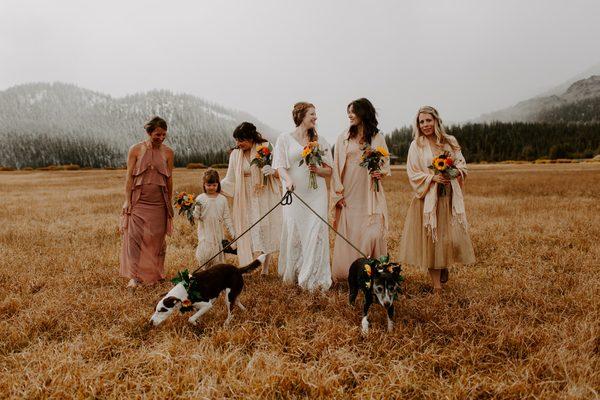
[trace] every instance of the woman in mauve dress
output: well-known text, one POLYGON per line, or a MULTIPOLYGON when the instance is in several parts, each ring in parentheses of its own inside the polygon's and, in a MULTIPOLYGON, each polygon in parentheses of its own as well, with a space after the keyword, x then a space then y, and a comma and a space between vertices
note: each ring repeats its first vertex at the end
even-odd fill
MULTIPOLYGON (((340 134, 335 145, 331 192, 332 205, 335 209, 335 217, 334 224, 337 230, 369 257, 378 258, 387 254, 386 238, 388 222, 388 212, 382 178, 390 175, 389 157, 386 158, 379 172, 370 173, 366 167, 359 166, 365 147, 382 148, 388 153, 385 137, 379 132, 375 109, 369 99, 361 98, 350 103, 347 108, 350 125, 349 129, 340 134), (374 181, 378 181, 379 191, 375 190, 374 181)), ((335 282, 346 281, 350 265, 362 255, 336 234, 334 247, 332 267, 332 276, 335 282)))
POLYGON ((409 149, 406 170, 414 195, 407 213, 400 245, 399 261, 428 271, 433 284, 434 292, 438 297, 442 290, 442 284, 448 282, 449 268, 454 264, 471 264, 476 261, 471 240, 469 235, 463 195, 464 185, 467 174, 467 166, 456 137, 447 134, 437 110, 429 105, 419 108, 413 129, 414 137, 409 149), (448 154, 459 172, 457 179, 449 179, 440 174, 436 174, 429 168, 434 158, 444 153, 448 154))
POLYGON ((122 210, 122 218, 121 231, 123 235, 123 242, 120 260, 120 275, 130 279, 127 287, 135 287, 142 283, 151 284, 164 279, 164 264, 166 249, 166 235, 172 232, 173 207, 170 200, 172 196, 172 175, 174 155, 173 151, 163 143, 167 134, 167 122, 159 117, 155 117, 144 126, 148 136, 147 140, 134 145, 129 149, 127 164, 127 177, 125 191, 125 200, 122 210))

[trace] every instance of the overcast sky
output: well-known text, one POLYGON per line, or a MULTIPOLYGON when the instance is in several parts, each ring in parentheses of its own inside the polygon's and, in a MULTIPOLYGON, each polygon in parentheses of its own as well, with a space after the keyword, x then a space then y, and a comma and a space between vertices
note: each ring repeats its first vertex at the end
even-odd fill
POLYGON ((159 88, 196 95, 226 106, 246 111, 281 131, 292 130, 291 109, 294 102, 305 99, 317 105, 319 132, 332 139, 347 125, 346 106, 354 98, 368 97, 379 111, 380 127, 385 131, 410 123, 419 105, 436 105, 446 121, 463 121, 528 98, 560 83, 600 62, 600 0, 442 0, 336 1, 240 0, 144 1, 110 0, 94 1, 0 0, 0 91, 23 82, 61 81, 117 96, 159 88))

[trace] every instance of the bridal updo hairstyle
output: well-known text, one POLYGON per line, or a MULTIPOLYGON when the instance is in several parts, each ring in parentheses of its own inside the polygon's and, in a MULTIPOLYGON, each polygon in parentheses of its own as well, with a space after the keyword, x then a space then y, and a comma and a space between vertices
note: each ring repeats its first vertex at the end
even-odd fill
MULTIPOLYGON (((297 128, 301 124, 310 108, 316 108, 312 103, 304 102, 299 102, 294 105, 292 112, 293 120, 297 128)), ((308 132, 309 141, 316 141, 318 137, 316 130, 312 127, 308 132)))
POLYGON ((165 120, 157 116, 155 116, 149 121, 144 125, 144 128, 147 133, 150 134, 157 128, 161 128, 165 130, 165 132, 168 128, 167 129, 167 124, 165 120))
POLYGON ((256 126, 249 122, 243 122, 238 126, 236 127, 233 133, 234 139, 241 141, 249 140, 256 144, 261 143, 267 142, 257 130, 256 126))
MULTIPOLYGON (((373 137, 379 132, 378 125, 377 114, 375 108, 369 100, 365 98, 361 98, 351 102, 347 107, 347 111, 349 111, 351 106, 353 111, 360 119, 361 123, 363 126, 363 133, 365 142, 370 145, 373 137)), ((358 134, 358 126, 350 126, 349 131, 349 138, 354 139, 358 134)))

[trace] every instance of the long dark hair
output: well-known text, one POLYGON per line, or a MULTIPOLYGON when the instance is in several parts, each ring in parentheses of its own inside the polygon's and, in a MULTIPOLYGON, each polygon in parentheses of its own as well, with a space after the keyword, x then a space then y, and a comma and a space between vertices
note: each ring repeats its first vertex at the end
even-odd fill
MULTIPOLYGON (((299 102, 294 105, 292 112, 293 120, 297 128, 301 124, 310 108, 316 108, 312 103, 304 102, 299 102)), ((312 128, 308 130, 308 138, 310 142, 317 140, 318 136, 316 129, 312 128)))
POLYGON ((249 122, 243 122, 235 128, 233 134, 234 139, 242 141, 245 140, 250 140, 255 144, 267 142, 257 130, 256 126, 249 122))
POLYGON ((204 193, 206 193, 205 184, 212 184, 216 183, 218 184, 217 191, 219 194, 221 191, 221 187, 219 174, 218 173, 215 169, 209 168, 204 172, 203 177, 203 181, 202 188, 204 193))
MULTIPOLYGON (((370 145, 373 137, 379 132, 377 117, 377 113, 371 102, 365 98, 361 98, 351 102, 347 107, 349 111, 351 106, 353 111, 360 119, 361 123, 363 126, 363 133, 365 142, 370 145)), ((356 138, 358 134, 358 126, 353 125, 349 129, 349 138, 352 139, 356 138)))

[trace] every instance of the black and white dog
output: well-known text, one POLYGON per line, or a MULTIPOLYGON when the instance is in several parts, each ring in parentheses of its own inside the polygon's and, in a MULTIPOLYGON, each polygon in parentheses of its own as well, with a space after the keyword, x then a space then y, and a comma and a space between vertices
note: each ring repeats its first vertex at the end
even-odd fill
POLYGON ((258 258, 245 267, 239 268, 230 264, 218 264, 211 267, 194 273, 190 276, 186 276, 184 281, 177 283, 158 303, 150 321, 155 327, 165 320, 176 310, 192 309, 197 311, 187 320, 194 326, 200 317, 209 310, 222 291, 225 291, 225 301, 227 306, 228 316, 223 325, 227 325, 233 317, 232 311, 233 305, 237 305, 241 310, 245 309, 238 299, 244 285, 243 274, 252 271, 265 262, 266 254, 261 254, 258 258))
POLYGON ((367 334, 369 328, 368 315, 369 309, 373 302, 373 292, 378 302, 387 310, 387 328, 389 332, 393 329, 394 301, 397 296, 401 291, 401 282, 404 280, 401 274, 401 268, 400 264, 388 262, 386 257, 383 261, 371 259, 359 258, 350 265, 348 278, 349 290, 349 302, 353 306, 359 291, 362 290, 365 299, 361 324, 363 334, 367 334))

